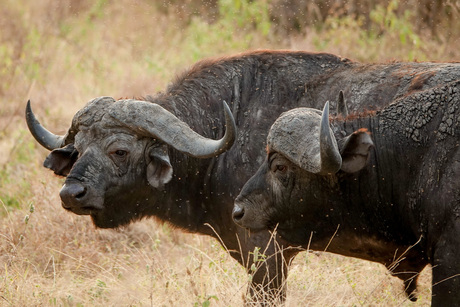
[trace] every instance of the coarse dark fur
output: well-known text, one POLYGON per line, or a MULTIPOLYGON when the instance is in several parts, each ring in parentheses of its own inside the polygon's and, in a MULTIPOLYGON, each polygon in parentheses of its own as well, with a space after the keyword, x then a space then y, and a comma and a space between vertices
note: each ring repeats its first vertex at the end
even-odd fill
POLYGON ((362 142, 345 142, 347 136, 370 135, 374 146, 365 146, 370 158, 363 159, 362 170, 351 173, 344 171, 344 159, 340 171, 334 174, 324 175, 310 173, 287 159, 283 151, 270 151, 266 160, 255 174, 245 185, 236 201, 235 210, 237 224, 257 230, 277 228, 278 235, 288 242, 319 251, 326 251, 382 263, 390 269, 391 273, 404 281, 406 292, 411 300, 416 300, 416 282, 418 275, 425 266, 430 264, 433 269, 432 306, 456 306, 460 304, 460 183, 460 80, 442 86, 405 96, 376 112, 363 114, 345 119, 341 118, 333 120, 332 125, 342 156, 358 152, 363 157, 362 142))
MULTIPOLYGON (((221 102, 225 100, 231 108, 238 130, 236 142, 230 150, 213 159, 199 159, 188 156, 173 149, 165 147, 173 170, 172 180, 161 189, 153 188, 146 179, 146 168, 148 164, 143 153, 156 145, 154 140, 141 136, 121 126, 101 127, 96 123, 82 127, 76 136, 77 144, 68 144, 66 149, 54 150, 48 158, 46 166, 63 175, 68 175, 66 183, 84 183, 89 196, 97 184, 106 187, 97 193, 100 206, 92 209, 90 200, 79 209, 68 209, 80 214, 90 213, 97 227, 117 227, 145 217, 153 216, 188 231, 219 237, 220 242, 228 248, 232 256, 246 267, 251 267, 251 254, 255 247, 261 247, 269 258, 255 274, 252 280, 251 291, 262 299, 275 296, 284 297, 284 278, 287 273, 287 264, 298 251, 288 250, 284 252, 284 261, 280 260, 269 232, 249 233, 232 222, 231 214, 234 199, 243 185, 263 161, 265 156, 265 141, 269 127, 282 112, 301 106, 319 108, 327 100, 335 102, 339 90, 344 90, 350 111, 373 109, 375 105, 387 105, 395 98, 438 85, 448 78, 458 78, 460 74, 460 64, 404 63, 364 65, 329 54, 288 51, 271 51, 265 50, 245 53, 233 56, 201 61, 177 78, 165 91, 146 99, 165 108, 189 125, 194 131, 208 138, 219 138, 223 133, 223 119, 221 102), (123 167, 130 170, 127 174, 109 168, 121 164, 113 154, 109 158, 102 148, 88 151, 88 146, 103 142, 116 133, 135 137, 126 141, 127 146, 137 150, 123 167), (90 178, 85 177, 90 168, 90 178)), ((103 107, 99 118, 106 118, 103 107)))

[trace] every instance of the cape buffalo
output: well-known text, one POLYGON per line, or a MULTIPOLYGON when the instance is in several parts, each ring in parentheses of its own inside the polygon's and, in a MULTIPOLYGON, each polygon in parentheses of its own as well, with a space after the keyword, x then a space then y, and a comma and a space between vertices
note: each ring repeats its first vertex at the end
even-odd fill
POLYGON ((415 300, 416 280, 422 269, 429 263, 432 267, 432 306, 459 306, 460 299, 460 79, 441 86, 404 97, 377 111, 336 117, 329 123, 329 106, 327 102, 323 112, 309 108, 299 108, 283 113, 272 126, 267 137, 267 157, 256 173, 245 185, 235 201, 233 217, 237 224, 255 231, 275 228, 278 235, 285 241, 315 250, 355 257, 380 263, 388 267, 394 275, 404 280, 405 290, 411 300, 415 300))
POLYGON ((55 136, 39 125, 29 107, 26 114, 31 132, 42 145, 52 151, 43 164, 59 175, 68 176, 60 194, 63 207, 77 214, 90 215, 97 227, 117 227, 148 216, 155 216, 187 231, 214 236, 230 251, 231 255, 247 268, 251 267, 254 247, 264 248, 267 259, 253 276, 250 291, 257 290, 258 300, 277 295, 284 297, 283 277, 287 274, 287 264, 298 251, 285 250, 282 262, 268 230, 251 235, 233 223, 231 217, 234 199, 243 185, 255 171, 264 158, 264 145, 269 127, 282 112, 299 106, 321 108, 321 101, 334 100, 341 89, 349 99, 348 111, 376 108, 372 105, 386 105, 395 98, 438 85, 448 78, 460 78, 460 64, 402 63, 364 65, 331 54, 288 51, 256 51, 218 59, 201 61, 177 78, 165 91, 142 101, 131 100, 115 101, 110 97, 96 98, 77 113, 66 136, 55 136), (229 149, 231 137, 217 145, 216 141, 224 132, 224 111, 222 100, 228 103, 238 129, 233 147, 229 149), (187 134, 178 133, 176 125, 189 126, 187 134), (188 144, 213 144, 202 153, 201 145, 188 144), (167 120, 160 119, 158 113, 166 114, 167 120))

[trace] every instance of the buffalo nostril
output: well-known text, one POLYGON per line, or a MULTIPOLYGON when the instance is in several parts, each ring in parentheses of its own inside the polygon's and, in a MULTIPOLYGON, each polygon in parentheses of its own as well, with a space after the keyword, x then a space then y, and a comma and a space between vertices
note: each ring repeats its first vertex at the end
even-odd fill
POLYGON ((86 195, 87 191, 86 187, 79 183, 66 183, 63 187, 60 192, 60 196, 64 203, 71 205, 74 204, 80 200, 86 195))
POLYGON ((75 191, 76 195, 75 193, 75 198, 83 198, 86 194, 86 187, 83 187, 83 189, 79 189, 78 191, 75 191))
POLYGON ((232 216, 235 222, 236 221, 240 221, 243 217, 245 212, 244 208, 237 205, 235 205, 233 209, 232 216))
POLYGON ((80 198, 84 197, 86 193, 86 187, 83 186, 79 184, 73 184, 69 186, 68 191, 69 195, 72 197, 77 199, 80 198))

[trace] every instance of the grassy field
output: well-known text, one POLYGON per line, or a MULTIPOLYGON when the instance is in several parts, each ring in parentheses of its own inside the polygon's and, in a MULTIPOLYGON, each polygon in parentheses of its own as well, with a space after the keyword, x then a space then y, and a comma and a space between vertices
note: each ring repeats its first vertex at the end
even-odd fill
MULTIPOLYGON (((63 181, 41 166, 47 152, 34 141, 27 130, 23 116, 26 100, 31 99, 35 112, 49 129, 58 134, 65 132, 74 113, 88 101, 96 96, 129 97, 143 96, 162 90, 175 75, 200 59, 211 56, 227 55, 251 49, 277 48, 326 51, 362 61, 420 60, 451 61, 460 59, 459 37, 424 33, 412 26, 410 14, 397 15, 397 0, 372 10, 373 29, 363 29, 361 19, 347 16, 332 16, 317 26, 281 34, 271 21, 269 1, 208 1, 206 5, 215 5, 211 9, 192 0, 174 2, 138 0, 104 1, 1 0, 0 14, 0 306, 241 306, 249 277, 241 266, 229 256, 216 240, 175 230, 170 226, 151 220, 145 220, 119 230, 96 230, 88 218, 67 213, 61 207, 58 193, 63 181)), ((410 303, 403 294, 402 283, 377 264, 328 254, 303 252, 296 258, 289 275, 287 306, 424 306, 430 303, 430 269, 426 269, 420 278, 419 301, 410 303)), ((460 20, 460 12, 453 7, 452 14, 460 20)))

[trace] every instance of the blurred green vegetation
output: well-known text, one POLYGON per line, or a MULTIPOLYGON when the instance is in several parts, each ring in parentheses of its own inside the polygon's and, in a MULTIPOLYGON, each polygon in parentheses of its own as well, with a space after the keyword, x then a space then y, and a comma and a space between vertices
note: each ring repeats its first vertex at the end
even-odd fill
POLYGON ((216 53, 224 53, 228 50, 244 50, 250 47, 252 42, 256 36, 266 39, 269 34, 271 25, 269 18, 268 3, 264 1, 234 0, 219 0, 217 4, 220 17, 215 22, 210 24, 198 16, 192 18, 186 30, 186 38, 181 49, 184 48, 190 52, 192 61, 196 61, 204 57, 211 56, 216 53))
POLYGON ((406 9, 398 14, 399 1, 393 0, 385 6, 379 4, 371 9, 368 16, 364 16, 360 15, 356 16, 348 15, 337 17, 332 16, 325 19, 324 23, 317 26, 318 35, 315 35, 314 43, 316 48, 320 50, 326 50, 331 46, 345 46, 351 43, 358 49, 365 51, 357 53, 356 57, 360 60, 366 61, 378 61, 381 53, 389 53, 397 59, 410 61, 419 60, 425 61, 429 59, 430 55, 427 51, 427 47, 422 40, 423 33, 419 34, 413 21, 415 16, 412 10, 406 9), (389 50, 396 45, 400 47, 396 50, 389 50))
POLYGON ((105 0, 43 1, 33 4, 24 0, 15 1, 7 0, 0 9, 0 55, 2 59, 0 63, 0 95, 5 95, 17 75, 28 80, 45 81, 51 71, 50 66, 57 56, 65 58, 61 70, 83 72, 90 70, 96 72, 113 71, 120 74, 120 55, 127 61, 133 59, 134 64, 167 78, 173 74, 165 74, 161 70, 176 69, 205 57, 256 48, 290 48, 293 40, 302 45, 302 41, 312 40, 311 51, 338 51, 343 55, 365 61, 379 61, 393 57, 398 60, 446 60, 458 57, 457 48, 436 48, 460 39, 460 32, 453 29, 460 29, 460 3, 452 1, 413 1, 383 0, 351 1, 249 0, 181 1, 125 0, 117 5, 105 0), (122 55, 115 48, 124 49, 128 54, 122 55))
MULTIPOLYGON (((29 199, 32 193, 30 181, 33 180, 32 176, 37 172, 33 169, 29 169, 26 167, 32 163, 31 158, 34 157, 35 146, 32 141, 28 141, 24 142, 24 135, 29 132, 22 130, 13 136, 16 140, 15 144, 7 154, 7 161, 0 166, 0 206, 4 206, 7 210, 20 207, 27 204, 27 199, 29 199)), ((0 209, 0 216, 4 215, 6 211, 0 209)))

